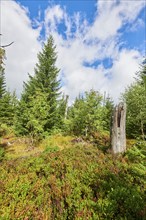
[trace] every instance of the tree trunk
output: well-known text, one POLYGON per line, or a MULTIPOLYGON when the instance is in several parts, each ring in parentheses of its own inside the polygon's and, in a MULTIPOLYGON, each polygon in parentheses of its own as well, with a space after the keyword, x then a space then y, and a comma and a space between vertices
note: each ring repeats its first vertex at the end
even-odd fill
POLYGON ((121 102, 116 106, 115 106, 113 115, 112 120, 111 137, 111 142, 112 150, 114 154, 119 153, 125 152, 126 150, 126 133, 125 129, 126 121, 126 104, 121 102))

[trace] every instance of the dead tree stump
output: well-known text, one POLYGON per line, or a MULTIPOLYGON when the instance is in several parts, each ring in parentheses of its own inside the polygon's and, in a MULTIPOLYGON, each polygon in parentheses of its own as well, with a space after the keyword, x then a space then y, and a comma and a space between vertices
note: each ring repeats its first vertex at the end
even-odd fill
POLYGON ((112 150, 114 154, 119 153, 125 152, 126 150, 126 118, 126 104, 121 102, 116 106, 115 106, 112 118, 111 138, 111 142, 112 150))

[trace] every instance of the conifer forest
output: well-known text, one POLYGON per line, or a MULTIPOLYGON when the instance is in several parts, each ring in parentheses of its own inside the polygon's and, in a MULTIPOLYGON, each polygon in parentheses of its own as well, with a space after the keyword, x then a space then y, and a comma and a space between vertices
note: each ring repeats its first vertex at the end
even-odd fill
POLYGON ((34 74, 29 73, 29 77, 28 81, 24 82, 21 98, 18 98, 15 93, 8 90, 5 74, 5 66, 6 48, 0 48, 0 220, 142 220, 146 219, 146 59, 139 65, 139 72, 135 73, 135 81, 125 89, 124 93, 121 94, 120 101, 126 105, 126 140, 126 149, 120 153, 115 153, 112 149, 111 143, 112 135, 111 135, 115 105, 112 97, 108 94, 93 90, 87 91, 77 96, 72 104, 68 95, 61 92, 62 83, 58 76, 60 71, 57 67, 56 62, 57 58, 56 47, 52 36, 50 36, 39 53, 37 63, 34 68, 34 74))

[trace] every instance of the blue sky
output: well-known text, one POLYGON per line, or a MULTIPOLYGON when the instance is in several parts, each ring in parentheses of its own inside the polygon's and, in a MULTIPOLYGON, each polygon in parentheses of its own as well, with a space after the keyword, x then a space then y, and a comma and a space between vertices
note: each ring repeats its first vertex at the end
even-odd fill
POLYGON ((57 47, 58 59, 56 65, 61 69, 59 77, 62 79, 62 90, 65 94, 69 94, 71 102, 80 93, 94 89, 103 93, 105 91, 111 95, 116 102, 126 87, 133 82, 135 73, 137 71, 146 51, 145 47, 146 43, 146 29, 145 25, 146 15, 145 0, 138 1, 128 0, 89 0, 67 0, 56 0, 52 1, 42 0, 22 0, 16 1, 12 0, 6 1, 2 0, 2 31, 3 35, 2 42, 5 43, 14 40, 15 44, 7 50, 6 73, 7 83, 10 90, 15 90, 19 97, 22 91, 23 81, 28 80, 28 72, 33 75, 33 71, 37 58, 37 53, 41 50, 42 44, 52 33, 57 47))
POLYGON ((52 1, 42 0, 17 0, 17 2, 18 2, 24 6, 29 8, 30 14, 32 19, 38 15, 38 11, 40 8, 43 12, 48 6, 49 5, 53 5, 58 4, 62 7, 65 7, 70 15, 74 14, 74 12, 83 12, 87 16, 91 23, 93 20, 93 14, 97 13, 96 12, 96 5, 97 1, 95 0, 56 0, 52 1))
MULTIPOLYGON (((41 11, 41 19, 44 19, 43 13, 48 6, 59 5, 63 8, 66 8, 67 11, 70 16, 73 16, 73 14, 79 12, 83 14, 81 15, 87 19, 89 23, 93 23, 96 15, 98 13, 97 8, 97 1, 95 0, 56 0, 52 1, 42 0, 18 0, 15 2, 17 2, 24 6, 28 8, 29 12, 29 16, 32 20, 38 17, 39 11, 41 11)), ((129 31, 128 31, 133 25, 133 23, 129 25, 127 22, 121 29, 119 32, 121 33, 121 41, 125 41, 125 46, 129 48, 136 48, 140 50, 141 50, 144 45, 146 31, 144 27, 144 24, 140 26, 140 25, 134 28, 136 29, 129 31)), ((140 11, 135 21, 139 19, 140 19, 144 22, 146 18, 146 9, 143 7, 140 11)), ((63 36, 64 32, 64 28, 63 24, 59 26, 59 31, 63 36)), ((105 2, 109 0, 99 0, 105 2)), ((132 5, 132 0, 131 3, 132 5)))

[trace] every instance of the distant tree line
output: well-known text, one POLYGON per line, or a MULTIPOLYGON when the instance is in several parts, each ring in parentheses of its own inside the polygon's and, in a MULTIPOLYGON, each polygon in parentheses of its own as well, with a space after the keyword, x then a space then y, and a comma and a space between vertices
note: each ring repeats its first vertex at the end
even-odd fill
MULTIPOLYGON (((4 68, 4 49, 0 47, 0 132, 3 125, 10 126, 14 129, 16 134, 24 136, 28 135, 34 138, 41 138, 53 132, 58 132, 60 131, 66 134, 89 136, 98 131, 110 131, 110 123, 113 106, 113 102, 111 97, 105 97, 97 91, 91 90, 77 97, 72 105, 68 107, 68 95, 67 97, 60 92, 61 84, 58 78, 59 70, 56 66, 57 55, 55 50, 56 48, 52 36, 50 36, 47 42, 44 46, 42 50, 38 55, 38 62, 35 67, 35 72, 34 76, 29 74, 29 80, 25 82, 20 101, 17 99, 15 93, 10 93, 6 88, 4 68)), ((133 138, 141 136, 144 140, 146 132, 146 101, 145 79, 146 65, 144 62, 135 82, 127 88, 125 92, 122 96, 122 98, 127 104, 127 136, 133 138)))

